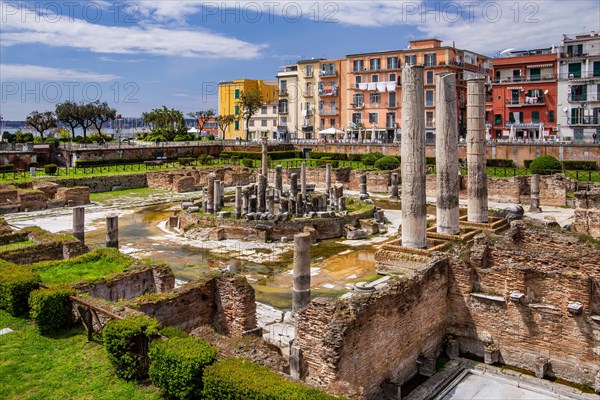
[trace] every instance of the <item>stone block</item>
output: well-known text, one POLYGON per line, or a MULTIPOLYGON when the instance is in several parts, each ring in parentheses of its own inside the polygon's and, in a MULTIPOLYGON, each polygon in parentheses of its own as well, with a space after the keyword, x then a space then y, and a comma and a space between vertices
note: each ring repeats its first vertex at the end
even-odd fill
POLYGON ((208 235, 208 239, 212 241, 217 241, 224 240, 226 236, 226 234, 225 229, 221 228, 215 228, 210 231, 208 235))
POLYGON ((360 229, 361 229, 366 231, 368 235, 377 234, 379 233, 379 225, 375 220, 371 219, 360 219, 359 222, 360 229))
POLYGON ((510 292, 510 301, 517 303, 522 303, 525 298, 525 294, 519 291, 514 291, 510 292))
POLYGON ((197 206, 193 206, 188 208, 187 209, 186 211, 190 213, 195 213, 200 211, 200 208, 197 206))
POLYGON ((567 310, 570 314, 577 315, 581 315, 583 312, 583 304, 579 302, 569 302, 567 306, 567 310))
POLYGON ((494 364, 498 362, 499 360, 499 350, 497 346, 493 344, 489 345, 487 345, 484 349, 484 362, 487 364, 494 364))
POLYGON ((360 229, 356 229, 349 232, 348 231, 346 238, 350 240, 356 240, 365 239, 368 237, 368 233, 366 230, 360 229))
POLYGON ((217 213, 217 217, 222 219, 231 217, 231 212, 227 211, 221 211, 217 213))
POLYGON ((184 210, 186 210, 188 208, 193 206, 193 202, 182 202, 181 204, 181 208, 184 210))
POLYGON ((57 190, 55 198, 57 200, 63 200, 67 202, 73 201, 75 205, 82 205, 90 203, 90 191, 89 187, 62 187, 57 190))
POLYGON ((331 212, 317 212, 317 216, 320 218, 329 218, 331 216, 330 213, 331 212))

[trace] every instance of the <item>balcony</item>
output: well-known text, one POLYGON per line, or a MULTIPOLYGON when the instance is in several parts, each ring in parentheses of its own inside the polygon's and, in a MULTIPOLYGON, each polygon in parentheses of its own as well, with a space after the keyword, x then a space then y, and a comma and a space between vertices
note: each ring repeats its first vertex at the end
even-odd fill
POLYGON ((278 131, 287 131, 288 129, 287 125, 278 125, 277 128, 278 131))
POLYGON ((559 75, 559 79, 562 80, 568 80, 587 79, 591 79, 600 80, 600 74, 596 73, 595 75, 593 71, 580 71, 582 72, 568 73, 569 72, 561 73, 559 75))
POLYGON ((319 110, 319 114, 322 116, 333 116, 338 114, 338 112, 337 108, 324 108, 319 110))
POLYGON ((319 96, 337 96, 338 94, 338 89, 337 87, 335 88, 323 88, 319 89, 319 96))
POLYGON ((567 125, 589 126, 593 126, 595 125, 600 126, 600 116, 580 116, 582 117, 574 118, 568 118, 567 123, 569 124, 567 125))
POLYGON ((320 76, 323 77, 333 77, 337 76, 337 71, 335 70, 320 70, 320 76))
POLYGON ((311 88, 311 90, 307 90, 303 91, 303 96, 306 97, 314 97, 314 92, 311 88))
POLYGON ((389 129, 393 129, 398 128, 398 123, 397 125, 396 121, 387 121, 386 124, 386 128, 389 129))
POLYGON ((556 79, 556 75, 552 73, 550 74, 532 75, 524 77, 502 77, 498 79, 493 79, 493 83, 499 84, 519 82, 519 83, 524 82, 534 82, 547 81, 551 81, 556 79))
POLYGON ((304 70, 303 72, 303 76, 306 78, 312 78, 314 75, 313 70, 304 70))
POLYGON ((394 109, 398 108, 399 104, 398 102, 386 102, 385 105, 385 107, 390 109, 394 109))
POLYGON ((510 107, 536 106, 545 105, 545 99, 543 96, 535 97, 527 97, 527 95, 524 99, 512 100, 507 100, 506 104, 510 107))
POLYGON ((359 103, 353 103, 352 106, 353 109, 363 109, 365 105, 364 104, 363 102, 359 103))
POLYGON ((569 103, 570 102, 596 102, 600 101, 600 94, 570 94, 568 98, 569 103))
POLYGON ((313 115, 313 111, 312 109, 310 110, 302 110, 302 116, 304 117, 308 117, 313 115))
POLYGON ((278 108, 278 114, 288 114, 288 109, 287 107, 283 108, 279 107, 281 108, 278 108))
POLYGON ((282 97, 287 97, 289 93, 288 92, 287 88, 280 88, 279 92, 279 96, 282 97))

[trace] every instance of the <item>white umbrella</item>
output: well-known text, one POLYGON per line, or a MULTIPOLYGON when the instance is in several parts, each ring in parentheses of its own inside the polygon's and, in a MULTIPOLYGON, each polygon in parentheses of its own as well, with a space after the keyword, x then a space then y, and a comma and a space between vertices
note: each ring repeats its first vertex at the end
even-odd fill
POLYGON ((186 132, 191 133, 196 133, 200 132, 197 128, 193 127, 191 128, 186 132))
POLYGON ((345 132, 341 130, 332 127, 325 129, 318 132, 320 134, 324 134, 322 135, 329 134, 344 134, 345 132))

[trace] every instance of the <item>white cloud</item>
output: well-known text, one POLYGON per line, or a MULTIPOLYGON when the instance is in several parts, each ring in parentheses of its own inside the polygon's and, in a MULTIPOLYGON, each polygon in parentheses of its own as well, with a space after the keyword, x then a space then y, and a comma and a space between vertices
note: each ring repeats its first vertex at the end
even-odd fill
POLYGON ((85 70, 79 70, 60 68, 55 68, 35 65, 13 64, 0 64, 0 75, 3 81, 12 80, 26 80, 49 81, 77 81, 108 82, 121 78, 119 76, 110 74, 103 74, 85 70))
POLYGON ((96 24, 80 19, 54 15, 50 18, 38 18, 37 22, 32 15, 22 15, 18 13, 4 13, 3 18, 2 46, 13 46, 27 44, 42 44, 55 47, 69 47, 86 50, 97 53, 128 54, 145 54, 165 56, 241 59, 253 59, 258 57, 266 46, 254 44, 202 29, 170 29, 154 25, 142 26, 109 26, 96 24))

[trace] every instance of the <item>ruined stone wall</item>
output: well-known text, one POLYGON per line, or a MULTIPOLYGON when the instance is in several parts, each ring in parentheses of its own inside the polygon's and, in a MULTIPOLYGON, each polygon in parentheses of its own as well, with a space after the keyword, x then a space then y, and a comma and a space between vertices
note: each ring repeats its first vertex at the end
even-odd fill
POLYGON ((70 154, 77 160, 117 159, 120 158, 143 158, 166 157, 170 158, 187 157, 197 157, 203 154, 208 154, 216 157, 221 152, 221 146, 217 144, 208 146, 204 145, 200 146, 192 142, 187 144, 184 142, 174 146, 153 146, 133 146, 124 145, 120 148, 102 148, 94 145, 89 148, 79 148, 72 151, 62 147, 58 149, 64 159, 68 161, 70 154))
MULTIPOLYGON (((540 176, 540 205, 563 207, 567 205, 567 191, 570 184, 569 180, 561 174, 550 176, 540 176)), ((530 193, 530 182, 528 179, 527 183, 530 193)), ((528 198, 527 202, 529 202, 528 198)))
POLYGON ((432 263, 412 277, 405 277, 393 282, 386 288, 369 295, 359 295, 346 300, 318 299, 297 314, 297 333, 294 346, 300 348, 303 362, 302 366, 306 381, 333 393, 348 396, 358 395, 371 399, 381 398, 381 385, 387 380, 401 386, 418 372, 417 358, 421 355, 434 360, 440 350, 446 327, 447 262, 443 260, 432 263))
POLYGON ((576 192, 575 195, 575 202, 576 208, 574 216, 573 227, 575 231, 588 234, 595 238, 600 238, 600 188, 594 188, 593 190, 576 192))
POLYGON ((57 179, 53 180, 53 182, 57 183, 61 186, 66 187, 78 187, 85 186, 89 188, 91 193, 111 191, 115 188, 126 189, 144 188, 148 186, 145 173, 141 173, 139 174, 119 175, 75 178, 57 179))
POLYGON ((82 293, 86 293, 93 297, 109 301, 116 302, 120 300, 128 300, 147 293, 160 293, 173 291, 175 283, 175 278, 170 268, 166 268, 161 266, 156 266, 151 268, 135 269, 111 276, 99 282, 76 285, 75 288, 82 293))
POLYGON ((478 237, 473 247, 451 257, 449 275, 449 297, 448 332, 457 338, 461 352, 483 357, 487 351, 497 349, 500 362, 533 371, 539 370, 548 359, 546 377, 556 377, 575 382, 593 382, 600 368, 600 354, 597 350, 600 343, 600 299, 596 288, 600 283, 600 250, 598 245, 581 242, 576 236, 541 228, 515 221, 505 236, 488 239, 482 236, 478 237), (569 303, 581 303, 581 315, 568 311, 569 303))
POLYGON ((216 279, 215 304, 216 308, 215 317, 213 324, 216 331, 227 335, 240 336, 245 332, 253 329, 257 327, 255 294, 254 290, 242 276, 237 276, 233 277, 221 277, 216 279))
POLYGON ((81 205, 90 203, 90 191, 88 187, 60 187, 57 191, 55 197, 56 201, 64 202, 66 204, 81 205))

